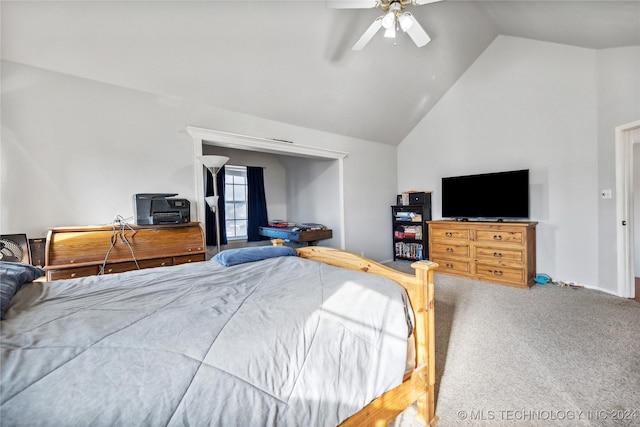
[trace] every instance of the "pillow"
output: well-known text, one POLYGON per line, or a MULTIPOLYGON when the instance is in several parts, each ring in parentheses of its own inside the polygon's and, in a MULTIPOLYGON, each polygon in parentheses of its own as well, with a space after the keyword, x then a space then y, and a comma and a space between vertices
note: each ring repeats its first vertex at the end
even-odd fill
POLYGON ((293 248, 286 246, 258 246, 256 247, 251 247, 225 250, 215 255, 211 260, 218 262, 227 267, 239 264, 258 261, 270 258, 285 256, 297 256, 296 252, 293 248))
POLYGON ((5 321, 5 311, 8 307, 13 297, 22 286, 23 284, 31 282, 37 278, 42 276, 46 273, 41 269, 32 265, 16 262, 12 262, 0 261, 0 291, 1 311, 0 319, 5 321))

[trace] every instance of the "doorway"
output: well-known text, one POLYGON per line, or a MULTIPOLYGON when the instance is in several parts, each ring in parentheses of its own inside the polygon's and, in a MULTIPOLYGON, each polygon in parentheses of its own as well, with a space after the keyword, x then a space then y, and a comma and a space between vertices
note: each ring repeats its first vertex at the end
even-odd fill
MULTIPOLYGON (((339 248, 344 250, 345 244, 344 180, 344 160, 350 153, 333 150, 297 144, 286 141, 262 138, 194 127, 189 126, 187 130, 194 142, 194 159, 195 165, 202 165, 200 158, 203 153, 203 144, 230 149, 243 150, 274 154, 312 161, 330 161, 338 166, 331 168, 334 175, 333 182, 335 189, 332 195, 334 201, 334 211, 337 212, 335 220, 339 225, 337 236, 339 248)), ((204 199, 204 184, 202 167, 195 167, 195 194, 204 199)), ((204 218, 204 201, 197 200, 201 203, 196 204, 196 220, 202 222, 204 218)))
POLYGON ((638 185, 634 185, 634 146, 640 143, 640 120, 616 127, 615 131, 616 155, 616 192, 618 196, 616 204, 617 253, 618 295, 622 297, 631 298, 638 296, 636 292, 636 270, 637 272, 635 254, 640 251, 634 228, 636 214, 640 209, 634 208, 638 201, 638 197, 634 197, 640 189, 638 185))

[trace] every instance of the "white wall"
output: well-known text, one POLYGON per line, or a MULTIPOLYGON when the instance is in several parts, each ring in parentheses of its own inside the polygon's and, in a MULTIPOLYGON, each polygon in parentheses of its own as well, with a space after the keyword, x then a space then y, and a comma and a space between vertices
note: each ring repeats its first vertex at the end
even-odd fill
MULTIPOLYGON (((599 50, 596 55, 598 110, 598 167, 597 172, 599 189, 616 189, 615 154, 615 127, 640 120, 640 46, 631 47, 599 50)), ((618 225, 616 217, 616 195, 611 199, 599 199, 599 216, 598 231, 599 263, 600 267, 599 278, 600 287, 613 293, 617 292, 617 257, 616 234, 618 225)))
POLYGON ((297 157, 282 158, 288 172, 287 189, 288 210, 286 219, 290 222, 301 223, 319 223, 327 226, 332 229, 333 238, 321 241, 320 245, 340 247, 340 237, 342 230, 340 212, 340 198, 339 189, 340 185, 339 160, 329 160, 309 159, 297 157))
POLYGON ((188 103, 183 100, 146 93, 78 78, 2 60, 2 124, 0 210, 0 233, 26 233, 30 238, 45 236, 49 227, 111 223, 115 215, 133 216, 132 195, 141 192, 175 192, 195 203, 194 162, 193 141, 185 129, 188 125, 248 135, 289 140, 305 145, 350 152, 344 163, 346 226, 346 249, 357 251, 367 247, 367 255, 378 261, 391 258, 391 242, 387 208, 396 195, 395 147, 266 120, 213 107, 188 103), (366 200, 366 205, 359 204, 359 200, 366 200))
MULTIPOLYGON (((597 111, 595 54, 592 50, 511 37, 499 36, 400 145, 398 149, 398 189, 417 188, 433 190, 433 218, 441 218, 441 177, 447 176, 520 169, 530 169, 531 220, 537 221, 537 271, 546 273, 559 280, 574 281, 593 286, 598 286, 599 252, 598 248, 597 111)), ((488 188, 487 197, 492 197, 488 188)))
MULTIPOLYGON (((344 160, 343 179, 344 183, 345 241, 345 250, 363 255, 378 261, 386 261, 392 259, 393 253, 390 206, 395 203, 397 182, 396 157, 396 147, 384 144, 372 143, 328 133, 318 132, 314 137, 308 136, 305 145, 313 145, 350 153, 344 160)), ((318 218, 326 218, 327 214, 332 215, 334 201, 330 186, 326 186, 300 167, 297 170, 297 178, 293 177, 293 169, 288 167, 289 184, 306 191, 313 188, 317 195, 314 204, 317 208, 318 218), (293 184, 297 180, 304 181, 293 184)), ((332 175, 338 162, 331 162, 331 167, 321 160, 313 166, 319 173, 332 175)), ((291 213, 292 217, 296 217, 305 210, 304 206, 298 206, 296 211, 291 213)), ((289 140, 299 140, 303 136, 292 132, 289 140)), ((287 200, 292 207, 294 202, 290 193, 287 200)), ((318 221, 329 225, 328 221, 321 219, 318 221)))
POLYGON ((181 197, 193 199, 193 161, 192 148, 180 122, 189 120, 190 112, 149 94, 132 92, 128 90, 3 61, 2 66, 2 180, 0 229, 4 232, 26 233, 30 237, 46 236, 47 227, 98 224, 110 224, 117 214, 127 217, 133 216, 132 194, 154 192, 179 193, 181 197))

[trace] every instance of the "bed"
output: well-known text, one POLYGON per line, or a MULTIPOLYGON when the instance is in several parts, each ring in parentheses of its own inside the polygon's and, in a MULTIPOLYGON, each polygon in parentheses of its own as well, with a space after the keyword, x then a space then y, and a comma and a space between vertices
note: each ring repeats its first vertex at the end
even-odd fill
POLYGON ((39 425, 236 426, 336 426, 385 425, 410 405, 417 402, 418 416, 425 425, 434 425, 434 335, 433 262, 414 262, 415 276, 401 273, 344 251, 322 247, 304 247, 288 253, 224 264, 224 259, 52 282, 34 282, 23 285, 11 300, 1 325, 0 417, 3 425, 39 425))

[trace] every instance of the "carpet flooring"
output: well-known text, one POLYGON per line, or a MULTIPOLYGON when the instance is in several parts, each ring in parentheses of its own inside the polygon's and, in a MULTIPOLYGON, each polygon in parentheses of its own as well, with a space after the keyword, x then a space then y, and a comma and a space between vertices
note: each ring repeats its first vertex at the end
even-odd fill
MULTIPOLYGON (((553 285, 536 285, 528 290, 436 274, 436 414, 439 419, 438 426, 530 426, 544 425, 565 426, 640 426, 640 303, 593 290, 564 288, 553 285)), ((415 407, 410 407, 389 425, 395 427, 413 427, 418 425, 414 419, 415 407)), ((401 271, 411 271, 408 261, 386 264, 401 271)))

